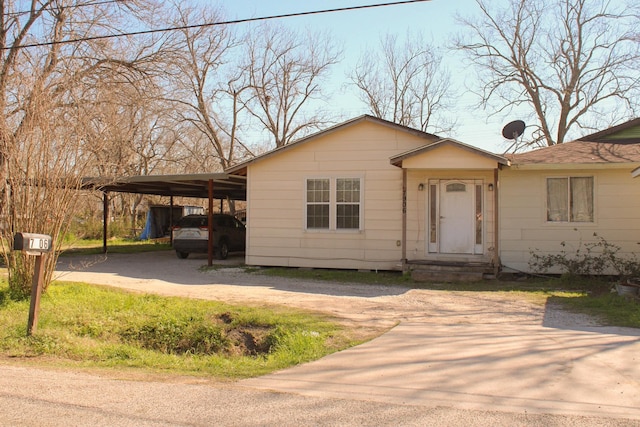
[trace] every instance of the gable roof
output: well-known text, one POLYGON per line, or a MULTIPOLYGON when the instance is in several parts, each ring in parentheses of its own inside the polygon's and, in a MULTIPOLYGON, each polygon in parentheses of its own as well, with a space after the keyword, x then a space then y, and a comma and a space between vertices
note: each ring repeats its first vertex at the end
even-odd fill
POLYGON ((494 160, 500 164, 505 165, 509 165, 509 160, 505 157, 483 150, 450 138, 443 138, 426 145, 395 156, 390 159, 391 164, 398 167, 402 167, 403 160, 419 155, 443 146, 454 146, 478 155, 494 160))
POLYGON ((327 129, 302 138, 253 158, 237 164, 226 169, 225 173, 237 175, 246 175, 246 168, 250 165, 298 146, 334 132, 359 123, 366 122, 376 123, 388 127, 404 132, 406 132, 425 139, 440 139, 439 136, 401 125, 383 119, 368 115, 362 115, 331 127, 327 129))
POLYGON ((636 143, 640 143, 640 118, 636 118, 615 126, 609 128, 583 137, 578 139, 579 141, 598 142, 613 142, 621 144, 636 143))

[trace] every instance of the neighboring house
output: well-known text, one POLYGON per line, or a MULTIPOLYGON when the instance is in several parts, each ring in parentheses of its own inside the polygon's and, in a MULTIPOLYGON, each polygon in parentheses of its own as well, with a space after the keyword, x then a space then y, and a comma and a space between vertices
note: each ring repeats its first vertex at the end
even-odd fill
POLYGON ((573 244, 593 238, 594 232, 632 252, 640 240, 640 223, 636 218, 640 201, 640 182, 634 182, 630 172, 640 166, 640 150, 626 139, 613 143, 608 140, 630 131, 634 126, 618 127, 617 132, 592 134, 593 141, 577 141, 508 157, 494 154, 451 139, 440 137, 369 116, 362 116, 317 133, 228 169, 226 173, 247 176, 247 240, 246 263, 250 265, 381 270, 413 269, 425 265, 483 266, 489 272, 502 268, 513 271, 527 271, 530 250, 559 251, 562 240, 573 244))
POLYGON ((640 181, 633 179, 631 172, 640 166, 640 119, 635 119, 609 129, 583 137, 578 140, 510 156, 511 166, 502 170, 500 176, 500 251, 502 268, 527 271, 531 250, 537 250, 543 253, 558 253, 563 249, 573 254, 578 248, 585 249, 584 243, 598 241, 594 233, 608 242, 621 247, 621 255, 637 252, 640 248, 640 181))

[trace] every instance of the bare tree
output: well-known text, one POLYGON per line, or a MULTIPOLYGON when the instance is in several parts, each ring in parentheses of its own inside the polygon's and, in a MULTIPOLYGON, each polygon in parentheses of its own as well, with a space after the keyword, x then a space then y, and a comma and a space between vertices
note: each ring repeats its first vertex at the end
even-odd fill
POLYGON ((212 10, 199 10, 181 3, 177 5, 177 15, 171 19, 170 24, 183 28, 172 36, 173 46, 172 55, 168 57, 167 68, 171 85, 166 99, 174 105, 178 123, 191 138, 184 141, 184 149, 188 152, 193 150, 195 141, 207 140, 208 148, 193 154, 200 159, 199 165, 204 168, 222 170, 231 165, 236 156, 236 150, 247 150, 238 139, 237 132, 239 127, 237 98, 244 87, 235 87, 234 83, 239 80, 237 76, 232 76, 227 66, 231 59, 232 50, 238 45, 227 26, 212 25, 200 26, 194 24, 208 23, 220 21, 222 16, 220 11, 212 10))
MULTIPOLYGON (((155 94, 158 90, 149 80, 135 85, 115 85, 108 83, 98 82, 89 89, 94 93, 91 101, 84 104, 84 119, 81 123, 84 138, 83 151, 91 155, 90 160, 95 172, 90 175, 106 178, 112 178, 120 176, 146 175, 165 171, 172 158, 178 137, 170 122, 170 111, 155 94)), ((111 211, 121 216, 129 215, 132 230, 136 227, 137 210, 144 195, 121 193, 117 195, 118 205, 113 198, 111 211)))
POLYGON ((638 104, 639 85, 638 64, 640 45, 633 39, 634 29, 640 22, 628 9, 614 7, 611 2, 596 2, 588 0, 509 0, 507 8, 491 8, 493 3, 487 0, 476 0, 481 12, 479 19, 459 18, 469 31, 469 35, 456 41, 457 48, 463 51, 477 68, 480 102, 481 106, 493 109, 495 114, 507 113, 521 106, 535 118, 536 124, 529 145, 554 145, 566 141, 572 129, 582 128, 593 129, 592 124, 609 124, 633 114, 638 104))
POLYGON ((337 64, 342 52, 334 47, 329 35, 318 33, 299 34, 278 26, 263 25, 252 30, 247 38, 247 61, 243 68, 248 77, 250 90, 242 100, 248 111, 272 137, 276 147, 282 146, 312 130, 320 128, 330 120, 323 116, 320 110, 311 111, 313 100, 321 100, 325 91, 322 85, 332 65, 337 64))
POLYGON ((373 115, 396 123, 425 131, 430 130, 434 132, 450 132, 455 125, 455 120, 451 120, 452 115, 446 115, 450 112, 455 96, 455 91, 450 82, 450 74, 443 65, 442 56, 419 35, 408 33, 404 44, 399 43, 397 36, 388 34, 381 39, 379 52, 367 52, 363 54, 351 76, 351 80, 358 90, 361 100, 366 104, 373 115))
MULTIPOLYGON (((89 164, 83 144, 84 105, 92 90, 79 91, 97 81, 110 81, 130 84, 145 74, 138 66, 148 60, 154 43, 144 44, 130 56, 127 41, 91 40, 87 37, 112 30, 116 23, 131 19, 136 3, 128 1, 126 6, 114 3, 86 1, 51 0, 31 3, 25 11, 23 2, 1 1, 2 15, 0 22, 0 172, 0 245, 9 273, 10 289, 17 295, 28 294, 34 262, 32 257, 10 251, 13 233, 18 231, 51 234, 56 245, 60 242, 78 197, 77 192, 89 164), (113 55, 104 56, 107 51, 113 55)), ((57 257, 57 252, 47 258, 45 270, 45 284, 50 282, 57 257)))

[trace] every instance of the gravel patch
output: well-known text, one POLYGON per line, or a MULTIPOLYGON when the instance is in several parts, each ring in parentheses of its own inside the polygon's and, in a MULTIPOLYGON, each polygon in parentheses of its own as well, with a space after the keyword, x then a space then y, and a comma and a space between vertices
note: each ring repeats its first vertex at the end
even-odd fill
POLYGON ((386 329, 400 322, 413 321, 437 323, 501 323, 573 328, 598 326, 597 320, 586 315, 562 310, 559 305, 548 303, 544 307, 516 296, 492 292, 454 292, 443 290, 413 289, 401 286, 389 286, 353 283, 338 283, 277 277, 248 272, 238 265, 244 258, 236 255, 224 261, 216 261, 216 269, 202 269, 206 264, 206 257, 191 256, 187 260, 177 259, 171 251, 130 255, 120 254, 62 258, 58 267, 58 279, 88 282, 165 295, 191 297, 247 304, 275 304, 329 313, 347 323, 365 328, 386 329))

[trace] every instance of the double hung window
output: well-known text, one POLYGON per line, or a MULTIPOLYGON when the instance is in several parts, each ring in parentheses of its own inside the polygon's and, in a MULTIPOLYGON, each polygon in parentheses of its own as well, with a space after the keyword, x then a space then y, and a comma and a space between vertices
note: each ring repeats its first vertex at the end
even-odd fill
POLYGON ((306 180, 306 229, 345 230, 359 230, 361 225, 361 178, 314 178, 306 180))

